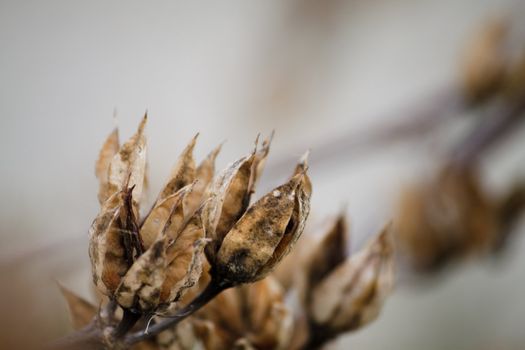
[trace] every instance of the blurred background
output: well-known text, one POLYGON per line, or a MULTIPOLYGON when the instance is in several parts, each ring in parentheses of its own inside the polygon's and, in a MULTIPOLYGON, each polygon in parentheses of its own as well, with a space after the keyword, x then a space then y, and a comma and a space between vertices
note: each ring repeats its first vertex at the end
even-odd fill
MULTIPOLYGON (((352 251, 357 249, 392 217, 398 193, 405 185, 429 177, 472 125, 479 110, 458 107, 463 85, 465 48, 478 29, 494 18, 505 18, 512 26, 510 48, 523 50, 525 2, 517 0, 352 0, 220 1, 20 1, 0 0, 0 146, 2 150, 0 180, 0 271, 1 348, 12 348, 23 338, 38 342, 52 339, 69 329, 66 307, 56 286, 56 280, 92 300, 87 245, 87 230, 98 210, 94 162, 105 138, 118 122, 122 140, 131 135, 146 109, 150 118, 147 129, 152 201, 179 153, 196 132, 201 132, 195 152, 198 161, 220 142, 227 140, 218 159, 218 169, 251 150, 257 133, 276 132, 259 191, 267 190, 287 177, 304 150, 311 149, 311 174, 314 185, 311 220, 322 222, 345 207, 351 223, 352 251)), ((380 318, 365 329, 346 335, 328 347, 334 349, 523 349, 525 316, 525 228, 522 224, 501 256, 466 262, 438 279, 401 283, 387 303, 380 318)), ((481 182, 490 194, 504 191, 513 180, 525 176, 525 128, 516 128, 482 156, 481 182)))

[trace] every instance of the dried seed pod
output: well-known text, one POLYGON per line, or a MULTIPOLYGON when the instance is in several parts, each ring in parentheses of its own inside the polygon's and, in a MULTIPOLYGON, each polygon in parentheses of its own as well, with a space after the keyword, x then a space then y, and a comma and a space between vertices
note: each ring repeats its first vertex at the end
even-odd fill
MULTIPOLYGON (((129 269, 120 284, 115 294, 117 300, 122 307, 135 310, 139 312, 147 312, 158 309, 159 306, 167 306, 174 301, 178 301, 185 291, 196 283, 202 270, 202 260, 203 250, 206 243, 199 213, 195 214, 183 227, 180 221, 180 213, 179 206, 174 205, 160 233, 154 242, 145 253, 141 255, 129 269)), ((182 203, 182 195, 178 201, 182 203)))
POLYGON ((504 44, 507 34, 507 23, 501 20, 493 20, 488 22, 479 30, 466 47, 463 65, 463 84, 466 95, 472 101, 479 101, 491 96, 501 87, 505 72, 506 59, 504 49, 504 44))
POLYGON ((210 196, 204 207, 203 218, 205 221, 206 235, 213 240, 206 250, 207 257, 210 261, 214 261, 216 253, 221 244, 224 237, 245 210, 248 204, 250 194, 248 190, 254 153, 231 164, 218 175, 211 188, 210 192, 210 196))
POLYGON ((119 150, 119 141, 118 130, 116 127, 108 136, 104 144, 99 153, 99 156, 96 163, 95 170, 96 177, 99 179, 99 189, 98 198, 101 206, 111 195, 109 188, 109 171, 110 165, 112 160, 119 150))
POLYGON ((217 254, 217 259, 211 264, 214 271, 221 278, 234 283, 241 283, 252 282, 265 277, 290 249, 302 232, 309 208, 309 196, 302 187, 306 173, 301 173, 294 176, 286 183, 278 187, 255 202, 235 224, 225 237, 217 254))
POLYGON ((241 348, 272 349, 287 349, 290 342, 293 324, 292 312, 284 305, 284 291, 274 278, 270 277, 254 283, 224 291, 199 312, 197 317, 206 322, 200 325, 199 333, 208 349, 215 350, 230 349, 241 346, 241 348))
POLYGON ((416 271, 430 271, 444 267, 450 262, 467 256, 484 254, 492 250, 498 234, 498 213, 497 206, 484 192, 475 173, 472 169, 465 169, 447 168, 440 172, 437 178, 428 183, 417 185, 402 194, 399 204, 395 230, 396 240, 400 253, 416 271))
POLYGON ((306 259, 304 270, 304 279, 302 282, 301 295, 304 305, 308 305, 311 303, 312 293, 316 286, 335 269, 347 259, 348 253, 348 230, 346 220, 344 214, 340 214, 334 221, 327 232, 315 247, 311 250, 309 255, 306 259))
POLYGON ((156 203, 158 203, 169 196, 175 193, 182 188, 192 183, 195 179, 195 162, 193 156, 193 150, 195 146, 198 135, 197 133, 183 151, 174 167, 166 184, 160 193, 156 203))
POLYGON ((122 223, 120 219, 122 213, 125 209, 125 205, 122 191, 112 195, 103 205, 99 214, 93 223, 89 231, 89 254, 92 267, 93 281, 99 291, 104 294, 110 296, 117 287, 120 282, 121 277, 125 274, 129 266, 126 249, 123 244, 122 235, 127 235, 128 233, 123 231, 122 223))
POLYGON ((378 315, 385 299, 390 293, 393 287, 394 277, 393 247, 390 235, 391 228, 387 227, 358 253, 341 264, 315 287, 312 296, 312 302, 308 311, 314 326, 324 329, 327 333, 336 334, 357 329, 374 320, 378 315))
POLYGON ((225 236, 246 210, 248 206, 257 181, 269 151, 270 143, 269 139, 264 141, 262 150, 257 151, 257 137, 255 150, 249 155, 242 158, 231 164, 219 174, 210 189, 209 198, 204 207, 203 216, 206 231, 206 235, 212 240, 206 249, 206 255, 210 261, 215 261, 218 250, 225 236))
POLYGON ((70 315, 73 325, 74 329, 80 329, 89 324, 97 314, 98 311, 96 307, 70 290, 59 284, 60 291, 66 300, 68 305, 70 315))
POLYGON ((166 277, 166 267, 167 263, 166 254, 167 239, 163 237, 153 243, 153 245, 143 254, 138 259, 127 271, 115 293, 117 302, 124 308, 135 309, 139 312, 142 312, 154 310, 159 304, 161 287, 166 277))
POLYGON ((133 205, 137 216, 138 210, 142 194, 146 168, 146 139, 144 133, 147 120, 147 116, 144 117, 140 124, 136 133, 125 143, 122 146, 112 159, 109 167, 108 190, 108 197, 111 195, 128 187, 133 188, 133 205))
POLYGON ((162 286, 160 298, 163 304, 167 304, 179 301, 184 294, 197 283, 202 272, 203 260, 203 251, 209 240, 203 239, 203 232, 201 224, 190 223, 177 240, 168 249, 168 257, 171 261, 168 266, 166 278, 162 286))
POLYGON ((195 179, 195 183, 191 192, 184 201, 185 215, 188 216, 194 213, 201 205, 206 192, 211 182, 212 182, 215 171, 215 161, 221 149, 222 143, 212 151, 207 156, 199 165, 196 170, 195 179))
POLYGON ((140 233, 145 249, 149 248, 161 233, 170 217, 172 229, 169 231, 175 234, 182 225, 185 218, 185 212, 184 200, 192 191, 194 186, 191 184, 182 188, 175 193, 167 197, 154 205, 150 212, 145 219, 140 229, 140 233))

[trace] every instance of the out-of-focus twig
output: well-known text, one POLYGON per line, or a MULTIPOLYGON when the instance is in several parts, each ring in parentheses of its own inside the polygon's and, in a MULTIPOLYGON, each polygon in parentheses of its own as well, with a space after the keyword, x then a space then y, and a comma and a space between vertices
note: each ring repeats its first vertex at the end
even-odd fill
POLYGON ((515 127, 525 119, 525 95, 513 103, 502 103, 488 113, 481 122, 476 125, 469 135, 461 141, 457 147, 453 150, 452 161, 455 165, 465 166, 477 160, 483 152, 493 145, 505 135, 512 131, 515 127))
MULTIPOLYGON (((454 87, 448 86, 429 97, 413 104, 409 107, 403 109, 389 117, 385 116, 380 120, 393 121, 373 130, 347 132, 338 137, 322 140, 316 145, 312 145, 312 140, 304 141, 311 147, 310 165, 313 170, 327 168, 325 164, 340 159, 348 161, 353 157, 363 156, 375 151, 380 151, 385 147, 394 143, 411 139, 423 137, 440 125, 464 110, 468 106, 460 90, 454 87)), ((297 152, 292 150, 289 157, 283 157, 268 165, 267 173, 271 175, 266 178, 271 180, 287 172, 291 160, 297 152)), ((305 149, 301 144, 297 149, 305 149)))

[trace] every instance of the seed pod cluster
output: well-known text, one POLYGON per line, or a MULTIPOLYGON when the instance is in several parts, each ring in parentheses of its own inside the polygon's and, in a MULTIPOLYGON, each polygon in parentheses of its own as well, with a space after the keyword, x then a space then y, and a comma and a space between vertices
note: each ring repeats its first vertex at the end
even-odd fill
POLYGON ((147 118, 145 116, 137 131, 127 142, 119 146, 118 131, 112 132, 104 144, 96 165, 96 174, 99 180, 99 198, 101 209, 89 231, 90 244, 89 249, 93 278, 98 291, 115 300, 124 308, 140 312, 150 312, 175 302, 198 280, 201 272, 204 246, 207 242, 198 209, 214 173, 214 161, 219 149, 214 150, 196 169, 192 153, 196 140, 195 136, 183 152, 153 206, 143 218, 139 218, 141 199, 146 177, 146 140, 144 132, 147 118))
POLYGON ((250 198, 268 152, 270 141, 265 141, 261 150, 255 149, 252 153, 231 164, 217 177, 210 190, 210 196, 203 209, 203 220, 207 237, 212 240, 205 250, 211 269, 212 277, 233 285, 257 281, 267 275, 283 257, 287 255, 303 231, 310 205, 311 185, 307 173, 306 157, 298 165, 293 176, 285 183, 266 194, 249 207, 250 198))
POLYGON ((377 318, 385 299, 392 292, 394 281, 394 264, 393 243, 390 225, 386 227, 364 247, 354 255, 349 256, 347 252, 349 239, 347 225, 345 218, 341 213, 333 222, 329 229, 316 244, 309 248, 305 256, 300 279, 296 280, 307 323, 306 332, 303 342, 308 341, 308 346, 315 347, 346 332, 353 331, 368 324, 377 318))
POLYGON ((522 187, 518 186, 502 199, 489 196, 481 184, 478 173, 472 168, 461 168, 447 167, 439 172, 437 176, 428 182, 414 185, 403 192, 399 200, 395 231, 396 241, 401 255, 415 271, 430 272, 446 266, 451 262, 470 257, 486 255, 500 248, 512 230, 513 225, 523 210, 524 197, 522 187))
POLYGON ((257 139, 254 151, 230 165, 214 179, 214 162, 221 147, 216 148, 197 166, 192 155, 198 135, 194 136, 180 156, 151 208, 140 218, 142 194, 146 181, 146 116, 132 137, 120 147, 116 130, 107 137, 96 165, 96 174, 99 180, 99 198, 101 209, 89 231, 90 244, 89 249, 93 279, 98 291, 115 301, 123 308, 137 314, 145 314, 169 309, 201 279, 203 264, 207 265, 204 250, 208 259, 212 278, 226 287, 256 281, 266 276, 289 251, 302 232, 308 215, 311 185, 307 175, 306 157, 302 160, 289 180, 261 198, 250 206, 250 200, 270 149, 271 138, 264 140, 259 147, 257 139))

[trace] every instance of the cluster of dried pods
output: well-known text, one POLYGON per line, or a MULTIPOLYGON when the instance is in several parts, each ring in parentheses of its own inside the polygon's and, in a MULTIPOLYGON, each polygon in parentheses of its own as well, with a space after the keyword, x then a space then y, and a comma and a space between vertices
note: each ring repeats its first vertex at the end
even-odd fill
POLYGON ((519 182, 512 186, 505 195, 498 197, 489 194, 480 181, 479 172, 472 168, 447 167, 443 169, 434 177, 422 183, 412 185, 404 190, 399 199, 397 218, 395 222, 395 234, 399 255, 418 272, 431 272, 444 267, 450 263, 463 259, 488 255, 499 251, 512 233, 525 206, 525 187, 519 182))
POLYGON ((473 131, 462 140, 453 152, 430 178, 409 186, 402 191, 398 202, 395 223, 395 234, 399 255, 416 271, 430 274, 455 262, 471 257, 487 256, 501 250, 525 209, 525 181, 518 180, 506 189, 507 193, 497 196, 491 194, 483 185, 479 162, 480 155, 499 137, 512 130, 523 118, 525 107, 525 52, 512 52, 510 23, 497 19, 486 22, 475 34, 467 46, 462 68, 462 90, 470 107, 476 109, 473 131))
POLYGON ((116 129, 107 139, 96 164, 96 174, 100 183, 98 196, 101 208, 89 231, 89 251, 94 285, 101 298, 102 306, 97 308, 62 287, 76 327, 96 333, 97 345, 109 348, 176 349, 294 349, 317 348, 342 333, 354 330, 374 320, 393 285, 393 257, 391 235, 388 227, 357 254, 347 258, 347 232, 343 216, 337 219, 326 235, 314 247, 302 242, 285 260, 277 274, 274 269, 289 253, 304 229, 309 210, 312 186, 307 173, 307 158, 303 156, 289 180, 250 204, 250 200, 269 152, 271 137, 249 154, 232 163, 215 177, 214 164, 220 148, 213 150, 197 167, 192 155, 196 140, 195 136, 182 153, 151 209, 141 216, 142 193, 146 185, 146 158, 145 117, 134 135, 120 147, 116 129), (295 289, 300 296, 300 308, 291 308, 285 302, 285 295, 295 289))

